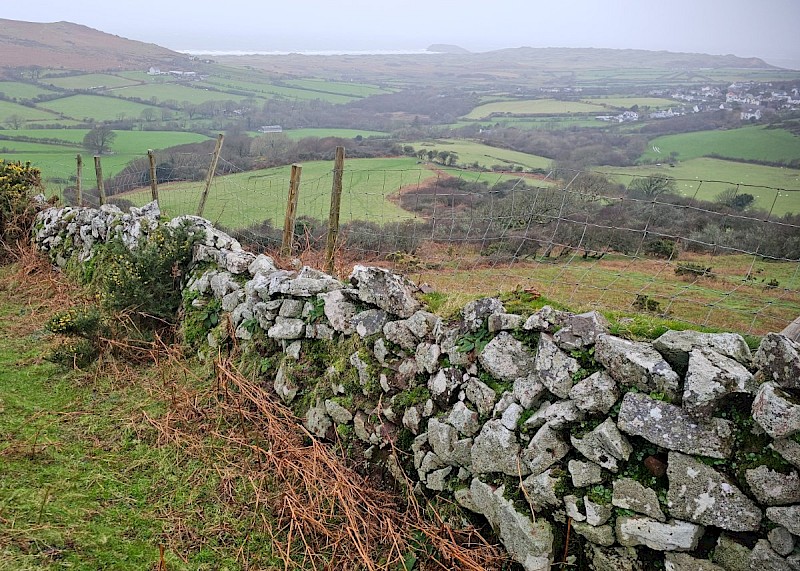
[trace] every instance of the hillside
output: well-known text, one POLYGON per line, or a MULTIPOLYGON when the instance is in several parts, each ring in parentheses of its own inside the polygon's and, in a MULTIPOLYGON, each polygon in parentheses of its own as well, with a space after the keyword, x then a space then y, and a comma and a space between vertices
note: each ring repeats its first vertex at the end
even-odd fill
POLYGON ((38 23, 0 19, 0 68, 30 67, 59 68, 88 71, 138 69, 144 66, 159 65, 188 61, 187 56, 156 45, 127 39, 70 22, 38 23))

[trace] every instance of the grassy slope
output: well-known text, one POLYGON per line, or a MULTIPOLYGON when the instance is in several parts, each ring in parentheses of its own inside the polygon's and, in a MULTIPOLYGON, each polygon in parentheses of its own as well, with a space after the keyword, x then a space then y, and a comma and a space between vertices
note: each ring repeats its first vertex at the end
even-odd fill
POLYGON ((108 88, 120 87, 126 85, 130 85, 135 83, 129 79, 115 75, 107 74, 86 74, 74 76, 43 79, 42 83, 52 85, 59 88, 75 90, 80 89, 90 89, 102 86, 108 88))
POLYGON ((26 83, 10 81, 0 81, 0 92, 13 99, 32 99, 42 94, 51 94, 55 92, 39 86, 26 83))
POLYGON ((482 167, 489 168, 493 165, 501 164, 507 167, 518 165, 528 168, 538 168, 547 169, 552 161, 547 158, 511 150, 503 149, 465 140, 444 139, 432 141, 420 141, 409 143, 417 150, 425 150, 456 152, 458 156, 458 163, 469 165, 477 162, 482 167))
POLYGON ((58 118, 58 116, 44 109, 37 109, 6 101, 0 101, 0 122, 5 124, 10 117, 16 115, 27 121, 42 121, 47 120, 55 122, 58 118))
POLYGON ((598 104, 547 99, 539 99, 535 100, 521 100, 490 103, 477 107, 464 117, 468 119, 484 119, 495 113, 506 113, 514 115, 545 115, 573 113, 595 113, 600 114, 605 112, 605 108, 598 104))
POLYGON ((116 98, 91 95, 76 95, 40 104, 40 107, 79 120, 90 117, 96 121, 109 121, 116 120, 122 115, 128 118, 138 118, 143 110, 148 108, 160 113, 159 108, 116 98))

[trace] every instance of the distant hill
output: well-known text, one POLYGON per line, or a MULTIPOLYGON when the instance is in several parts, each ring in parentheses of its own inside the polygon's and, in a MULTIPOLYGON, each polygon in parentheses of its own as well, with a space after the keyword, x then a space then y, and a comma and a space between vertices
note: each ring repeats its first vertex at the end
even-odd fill
POLYGON ((472 53, 466 49, 456 45, 448 44, 431 44, 427 49, 427 51, 437 53, 463 54, 467 54, 472 53))
POLYGON ((156 45, 127 39, 69 22, 37 23, 0 19, 0 68, 7 68, 39 66, 45 68, 80 70, 90 72, 108 70, 137 69, 188 61, 187 56, 156 45))

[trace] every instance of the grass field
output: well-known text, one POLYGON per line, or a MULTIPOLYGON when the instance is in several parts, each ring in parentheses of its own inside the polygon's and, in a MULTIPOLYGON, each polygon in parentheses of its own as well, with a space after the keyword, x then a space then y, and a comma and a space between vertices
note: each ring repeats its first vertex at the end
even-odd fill
POLYGON ((679 106, 681 103, 672 99, 649 97, 630 97, 618 96, 616 97, 609 97, 591 98, 583 99, 582 101, 589 104, 609 107, 615 109, 629 109, 634 106, 644 107, 645 106, 653 108, 666 108, 679 106))
POLYGON ((186 85, 171 83, 163 83, 159 84, 137 85, 112 90, 114 95, 126 98, 137 98, 149 101, 153 98, 160 103, 171 100, 181 103, 185 101, 195 104, 200 104, 210 101, 240 101, 247 98, 246 96, 199 88, 194 88, 186 85))
POLYGON ((42 80, 42 83, 65 89, 75 90, 92 89, 102 87, 106 89, 120 87, 136 83, 129 79, 115 75, 105 74, 84 74, 74 76, 55 78, 49 78, 42 80))
POLYGON ((138 118, 144 109, 154 109, 157 113, 159 108, 117 98, 92 95, 76 95, 40 104, 40 107, 63 115, 67 117, 80 120, 85 118, 97 121, 109 121, 118 119, 119 117, 138 118))
MULTIPOLYGON (((436 176, 435 172, 420 168, 415 159, 399 158, 395 159, 352 159, 346 161, 343 179, 343 192, 341 204, 341 223, 351 220, 369 220, 380 224, 413 218, 412 214, 402 209, 388 198, 401 187, 417 185, 426 180, 436 176)), ((214 181, 204 213, 205 217, 228 228, 241 229, 267 219, 272 220, 276 226, 282 227, 286 206, 291 166, 287 166, 217 177, 214 181)), ((310 216, 326 220, 329 214, 333 163, 328 160, 303 163, 297 216, 310 216)), ((170 216, 195 212, 203 184, 202 182, 164 184, 159 187, 159 201, 163 211, 170 216)), ((140 205, 150 201, 149 189, 118 195, 140 205)))
POLYGON ((489 118, 493 115, 549 115, 575 113, 602 113, 606 111, 602 105, 571 101, 561 101, 550 99, 537 99, 535 100, 520 100, 489 103, 477 107, 463 117, 467 119, 484 119, 489 118))
POLYGON ((54 91, 35 85, 20 82, 8 81, 0 81, 0 93, 2 93, 8 98, 19 100, 29 100, 43 94, 50 94, 55 93, 54 91))
POLYGON ((318 91, 361 98, 393 92, 374 85, 328 81, 316 79, 300 79, 284 81, 284 83, 290 86, 308 90, 318 91))
POLYGON ((43 109, 37 109, 6 101, 0 100, 0 123, 7 125, 11 116, 16 116, 21 118, 25 121, 42 121, 49 120, 56 123, 58 116, 43 109))
POLYGON ((263 97, 268 98, 281 97, 289 99, 308 100, 320 99, 335 104, 343 104, 360 98, 361 97, 331 93, 326 93, 299 88, 287 87, 265 83, 257 83, 232 80, 221 78, 211 77, 203 82, 199 82, 198 85, 205 85, 224 90, 243 90, 250 91, 253 97, 263 97))
POLYGON ((529 169, 534 168, 547 169, 552 161, 547 158, 511 150, 503 149, 465 140, 447 139, 428 141, 420 141, 409 143, 418 151, 422 150, 438 152, 443 151, 454 152, 458 154, 457 164, 470 165, 477 163, 480 167, 489 168, 498 164, 510 170, 515 164, 529 169))
POLYGON ((775 167, 768 167, 715 159, 700 158, 677 163, 675 167, 651 165, 625 168, 609 167, 598 167, 598 171, 611 174, 616 180, 627 186, 633 177, 655 174, 672 176, 678 180, 678 189, 684 196, 695 196, 704 200, 713 200, 718 193, 732 186, 740 185, 740 192, 752 194, 756 197, 755 203, 756 207, 769 211, 778 216, 791 212, 800 213, 800 170, 775 167), (780 192, 766 187, 786 189, 780 192))
POLYGON ((784 129, 768 129, 761 126, 750 126, 741 128, 728 130, 703 131, 659 137, 650 141, 647 151, 641 156, 645 160, 668 160, 670 153, 676 152, 680 160, 688 160, 714 154, 725 157, 749 160, 778 161, 788 161, 800 158, 800 137, 784 129), (661 153, 654 151, 653 147, 658 148, 661 153))
MULTIPOLYGON (((371 137, 379 137, 383 138, 391 135, 385 132, 352 129, 320 128, 307 128, 305 129, 298 129, 286 130, 283 133, 292 139, 297 140, 308 137, 315 137, 319 138, 332 137, 336 137, 348 139, 352 139, 358 136, 366 138, 371 137)), ((255 132, 253 136, 258 136, 255 132)))

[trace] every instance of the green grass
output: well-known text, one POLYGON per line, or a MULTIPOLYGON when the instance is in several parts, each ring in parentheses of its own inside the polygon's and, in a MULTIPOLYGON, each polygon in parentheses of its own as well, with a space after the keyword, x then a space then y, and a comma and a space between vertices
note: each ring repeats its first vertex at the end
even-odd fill
POLYGON ((129 79, 115 75, 105 74, 85 74, 81 75, 43 79, 42 83, 65 89, 76 90, 91 89, 100 87, 109 88, 119 87, 132 84, 134 82, 129 79))
POLYGON ((336 137, 348 139, 352 139, 360 135, 365 138, 370 137, 380 137, 385 138, 391 135, 385 132, 364 130, 352 129, 322 128, 306 128, 304 129, 294 129, 284 131, 284 134, 294 140, 297 140, 308 137, 315 137, 319 138, 332 137, 336 137))
POLYGON ((789 212, 800 213, 800 170, 776 167, 768 167, 715 159, 699 158, 679 163, 673 168, 666 165, 657 166, 653 165, 623 168, 611 167, 598 167, 598 171, 612 174, 616 180, 627 186, 633 177, 655 174, 666 175, 679 179, 677 184, 679 192, 686 196, 693 196, 705 200, 713 200, 718 193, 732 186, 740 185, 740 192, 752 194, 755 198, 755 207, 772 212, 777 217, 789 212), (786 190, 777 192, 774 188, 786 190))
POLYGON ((617 96, 611 97, 586 98, 581 101, 594 105, 598 105, 615 109, 629 109, 634 106, 657 108, 665 108, 681 106, 682 103, 671 99, 651 97, 632 97, 617 96))
POLYGON ((489 118, 493 115, 507 114, 512 115, 547 115, 577 113, 602 113, 606 110, 601 105, 570 101, 560 101, 552 99, 538 99, 534 100, 525 100, 507 101, 490 103, 477 107, 464 117, 468 119, 482 119, 489 118))
POLYGON ((409 143, 418 151, 422 150, 438 152, 443 151, 454 152, 458 154, 457 164, 470 165, 476 163, 483 168, 490 168, 494 165, 500 165, 509 169, 516 165, 530 169, 535 168, 547 169, 552 161, 546 158, 521 152, 493 147, 472 141, 456 139, 443 139, 430 141, 420 141, 409 143))
POLYGON ((138 118, 143 110, 148 108, 158 110, 158 108, 117 98, 92 95, 77 95, 42 103, 40 107, 76 120, 89 119, 96 121, 109 121, 116 120, 121 117, 128 118, 138 118))
POLYGON ((210 101, 240 101, 248 97, 241 95, 236 95, 224 92, 199 88, 194 88, 186 85, 171 83, 138 85, 113 90, 114 95, 125 98, 136 98, 149 101, 154 100, 159 103, 171 100, 180 103, 187 101, 194 104, 200 104, 210 101))
POLYGON ((343 104, 360 98, 360 97, 330 93, 276 85, 265 83, 251 83, 214 77, 210 78, 197 84, 224 90, 237 90, 241 89, 252 92, 252 96, 269 98, 280 97, 288 99, 311 100, 319 99, 334 104, 343 104))
POLYGON ((4 126, 8 126, 8 120, 13 116, 21 117, 25 121, 50 121, 55 122, 58 120, 58 116, 46 110, 28 107, 15 103, 0 100, 0 122, 4 126))
POLYGON ((318 79, 299 79, 286 81, 284 83, 290 86, 308 90, 324 92, 361 98, 393 92, 374 85, 329 81, 318 79))
POLYGON ((800 157, 800 137, 784 129, 768 129, 762 126, 750 126, 742 128, 727 130, 704 131, 658 137, 650 141, 647 151, 642 155, 642 159, 668 161, 671 152, 677 152, 679 160, 688 160, 708 156, 713 154, 728 158, 776 162, 783 161, 787 162, 800 157), (654 152, 653 147, 658 147, 661 153, 654 152))
POLYGON ((8 81, 0 81, 0 93, 2 93, 8 98, 19 100, 28 100, 33 99, 42 94, 52 94, 54 91, 35 85, 20 82, 8 81))
MULTIPOLYGON (((395 159, 348 159, 345 164, 340 218, 342 223, 352 220, 369 220, 380 224, 413 218, 413 214, 402 209, 388 198, 400 188, 416 185, 437 175, 432 171, 420 168, 415 159, 399 158, 395 159)), ((282 227, 286 206, 289 184, 290 166, 216 177, 207 201, 204 217, 229 228, 239 229, 269 219, 278 227, 282 227)), ((329 214, 333 164, 330 160, 303 163, 299 195, 298 216, 304 215, 326 220, 329 214)), ((195 212, 204 182, 178 183, 160 185, 159 194, 162 211, 169 216, 195 212)), ((126 193, 119 196, 140 205, 150 201, 150 189, 126 193)))

